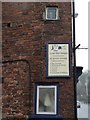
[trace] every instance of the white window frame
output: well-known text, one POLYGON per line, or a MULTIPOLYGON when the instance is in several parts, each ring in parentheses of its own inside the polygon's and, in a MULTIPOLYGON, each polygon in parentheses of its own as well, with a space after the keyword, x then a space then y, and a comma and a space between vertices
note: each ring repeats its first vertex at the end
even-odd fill
POLYGON ((46 20, 58 20, 59 18, 59 11, 58 7, 46 7, 46 20), (47 17, 48 13, 48 9, 51 8, 55 8, 56 10, 56 18, 55 19, 51 19, 47 17))
POLYGON ((44 114, 51 115, 56 115, 57 113, 57 85, 37 85, 37 89, 36 94, 37 94, 36 99, 36 114, 41 114, 46 115, 44 114), (49 88, 53 88, 55 91, 55 96, 54 98, 55 102, 55 106, 54 104, 55 108, 55 111, 53 112, 40 112, 39 109, 39 89, 42 88, 47 88, 45 89, 49 88))

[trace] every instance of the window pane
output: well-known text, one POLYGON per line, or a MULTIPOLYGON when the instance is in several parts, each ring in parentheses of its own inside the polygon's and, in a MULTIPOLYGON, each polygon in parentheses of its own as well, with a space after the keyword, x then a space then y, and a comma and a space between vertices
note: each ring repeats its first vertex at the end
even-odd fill
POLYGON ((57 98, 56 93, 56 86, 38 86, 38 92, 36 93, 38 93, 37 97, 38 95, 37 100, 37 114, 56 114, 56 96, 57 98))
POLYGON ((47 18, 50 19, 56 19, 56 10, 58 9, 51 7, 47 9, 47 18))
POLYGON ((40 94, 39 99, 39 111, 42 112, 55 112, 55 92, 53 88, 40 88, 39 91, 39 96, 40 94))

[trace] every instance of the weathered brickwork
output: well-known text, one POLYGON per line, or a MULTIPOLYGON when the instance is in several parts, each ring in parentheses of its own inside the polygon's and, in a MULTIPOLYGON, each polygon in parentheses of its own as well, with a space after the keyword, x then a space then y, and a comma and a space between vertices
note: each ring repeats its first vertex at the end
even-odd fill
POLYGON ((65 119, 66 118, 74 118, 74 88, 73 77, 72 56, 72 26, 71 19, 72 21, 71 10, 71 3, 67 2, 53 3, 47 3, 49 2, 43 3, 28 3, 22 2, 24 3, 16 2, 18 3, 12 2, 5 2, 7 3, 2 3, 2 39, 3 67, 3 90, 2 88, 3 94, 3 117, 8 119, 12 118, 16 118, 16 119, 20 118, 22 119, 27 115, 34 114, 34 104, 35 82, 50 82, 50 83, 54 82, 59 83, 59 114, 63 115, 65 119), (70 67, 71 77, 69 78, 52 78, 47 79, 46 74, 46 46, 48 42, 54 42, 69 43, 70 45, 70 67), (43 20, 43 13, 45 10, 46 5, 47 6, 58 6, 59 10, 59 14, 60 20, 54 21, 49 21, 43 20))

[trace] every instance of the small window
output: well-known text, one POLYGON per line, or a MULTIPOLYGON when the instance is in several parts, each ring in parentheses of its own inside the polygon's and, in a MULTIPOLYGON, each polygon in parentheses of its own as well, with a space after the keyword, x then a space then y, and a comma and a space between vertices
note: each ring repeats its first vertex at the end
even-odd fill
POLYGON ((47 114, 50 115, 48 114, 55 115, 57 114, 57 86, 55 85, 37 85, 36 90, 37 88, 36 95, 36 114, 47 114))
POLYGON ((49 20, 57 20, 59 17, 58 12, 58 8, 56 7, 47 7, 46 10, 46 19, 49 20))

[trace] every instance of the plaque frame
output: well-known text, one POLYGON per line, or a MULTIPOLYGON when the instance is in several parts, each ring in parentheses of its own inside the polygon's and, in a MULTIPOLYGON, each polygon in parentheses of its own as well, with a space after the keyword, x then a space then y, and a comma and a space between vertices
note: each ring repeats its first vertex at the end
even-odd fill
MULTIPOLYGON (((60 78, 61 77, 61 78, 64 77, 64 78, 66 77, 67 78, 67 77, 70 77, 72 75, 70 74, 70 44, 69 43, 60 43, 60 42, 49 42, 49 43, 47 43, 47 45, 46 45, 46 76, 49 78, 51 77, 54 77, 55 78, 55 77, 58 78, 59 77, 60 78), (67 74, 65 74, 65 71, 62 71, 62 73, 59 74, 55 74, 55 73, 52 74, 52 73, 50 73, 50 70, 52 70, 53 71, 53 69, 50 69, 50 64, 52 64, 53 62, 50 61, 50 59, 56 59, 54 55, 52 56, 50 55, 50 46, 53 46, 54 45, 54 46, 59 46, 55 48, 56 52, 58 51, 58 54, 60 54, 60 52, 59 51, 60 49, 64 49, 64 47, 66 47, 66 53, 65 54, 66 54, 66 56, 64 56, 64 53, 62 53, 64 57, 67 57, 65 58, 66 59, 66 62, 65 65, 62 65, 63 62, 61 63, 59 62, 57 64, 61 64, 62 66, 65 66, 66 65, 67 67, 66 68, 67 68, 67 74), (66 64, 66 63, 68 63, 66 64), (59 49, 59 50, 58 49, 59 49), (64 73, 64 74, 63 74, 64 73)), ((56 58, 60 60, 60 57, 56 58)), ((60 67, 65 69, 65 67, 60 67)), ((53 54, 55 54, 55 50, 53 54)), ((62 57, 61 59, 65 59, 62 57)), ((52 49, 54 49, 53 47, 52 49)), ((63 52, 65 52, 65 50, 63 52)), ((51 67, 53 68, 52 66, 51 67)), ((59 67, 56 67, 59 68, 59 67)), ((54 63, 55 64, 55 63, 54 63)))

